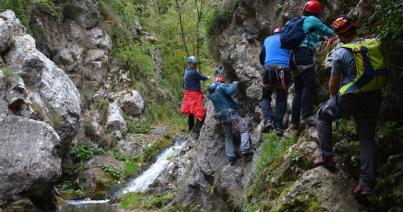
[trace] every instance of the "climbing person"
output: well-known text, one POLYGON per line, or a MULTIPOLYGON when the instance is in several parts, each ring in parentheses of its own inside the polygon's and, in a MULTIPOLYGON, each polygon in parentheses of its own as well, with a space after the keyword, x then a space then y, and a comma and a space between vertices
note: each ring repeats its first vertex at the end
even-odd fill
POLYGON ((275 28, 272 35, 265 39, 260 54, 260 64, 264 67, 262 97, 260 101, 260 105, 262 109, 264 124, 263 131, 269 131, 274 129, 278 135, 282 135, 284 130, 283 127, 283 118, 287 108, 287 91, 290 81, 291 76, 288 67, 288 65, 290 50, 285 49, 280 47, 280 36, 281 28, 275 28), (274 116, 271 104, 271 98, 273 91, 276 95, 276 102, 275 113, 274 116))
POLYGON ((385 66, 384 58, 380 46, 380 42, 375 39, 366 39, 360 38, 357 34, 357 24, 351 17, 345 16, 341 16, 333 22, 332 26, 339 39, 344 44, 333 53, 332 58, 332 63, 331 74, 329 82, 330 99, 319 110, 317 114, 317 127, 320 144, 321 154, 315 161, 315 165, 322 166, 334 171, 335 165, 332 141, 332 121, 336 121, 336 127, 338 132, 338 119, 342 117, 347 117, 352 116, 355 120, 357 129, 358 139, 360 143, 360 154, 361 172, 359 182, 354 190, 354 194, 359 195, 367 195, 371 192, 375 184, 376 160, 376 147, 374 141, 375 129, 380 109, 382 98, 381 90, 386 85, 385 66))
POLYGON ((319 41, 327 36, 333 36, 333 30, 321 22, 318 17, 322 10, 320 1, 312 0, 306 3, 303 9, 303 16, 295 17, 288 21, 284 27, 281 37, 281 47, 293 50, 292 51, 289 60, 289 65, 295 88, 295 92, 292 102, 292 113, 291 122, 289 129, 293 131, 293 134, 299 134, 301 111, 302 111, 303 124, 313 126, 315 125, 315 120, 313 112, 312 97, 312 93, 316 85, 315 80, 315 66, 313 57, 319 41))
POLYGON ((184 74, 184 95, 182 104, 181 109, 181 113, 188 115, 188 127, 189 131, 193 131, 197 136, 200 130, 203 123, 206 112, 205 108, 203 106, 203 94, 201 90, 201 86, 200 81, 208 80, 208 77, 202 74, 197 70, 198 64, 197 58, 195 56, 191 56, 187 58, 188 66, 184 74))
POLYGON ((225 144, 226 154, 229 161, 231 165, 234 165, 238 158, 235 152, 235 147, 233 139, 233 126, 238 132, 239 130, 241 140, 240 149, 241 154, 246 157, 253 155, 249 138, 249 126, 248 121, 240 116, 237 112, 237 106, 236 102, 232 99, 231 95, 235 93, 238 85, 238 81, 235 81, 231 84, 225 84, 225 79, 223 74, 218 74, 220 75, 216 75, 215 81, 208 87, 206 96, 212 101, 214 108, 215 113, 214 117, 219 120, 223 128, 225 136, 225 144))

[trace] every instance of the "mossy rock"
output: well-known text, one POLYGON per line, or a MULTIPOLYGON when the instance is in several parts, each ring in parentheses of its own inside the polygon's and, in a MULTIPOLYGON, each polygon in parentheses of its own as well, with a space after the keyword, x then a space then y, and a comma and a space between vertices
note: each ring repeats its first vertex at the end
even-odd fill
POLYGON ((300 195, 293 199, 276 207, 271 210, 273 212, 284 212, 295 211, 316 212, 321 212, 326 210, 321 206, 315 195, 310 194, 306 194, 304 195, 300 195))

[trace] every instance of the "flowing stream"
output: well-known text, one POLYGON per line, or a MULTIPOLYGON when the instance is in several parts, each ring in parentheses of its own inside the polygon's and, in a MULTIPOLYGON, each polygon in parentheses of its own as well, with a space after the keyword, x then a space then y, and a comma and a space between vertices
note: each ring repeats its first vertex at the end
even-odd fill
MULTIPOLYGON (((142 192, 146 190, 158 177, 161 174, 184 147, 186 143, 186 138, 181 136, 176 139, 175 145, 172 146, 166 149, 161 153, 158 156, 155 162, 146 170, 142 174, 137 177, 133 179, 128 181, 122 188, 110 195, 113 199, 118 198, 127 193, 132 192, 142 192)), ((90 212, 104 212, 117 211, 116 206, 113 206, 110 199, 106 199, 104 200, 67 200, 59 207, 58 211, 63 212, 79 212, 83 211, 90 212)))

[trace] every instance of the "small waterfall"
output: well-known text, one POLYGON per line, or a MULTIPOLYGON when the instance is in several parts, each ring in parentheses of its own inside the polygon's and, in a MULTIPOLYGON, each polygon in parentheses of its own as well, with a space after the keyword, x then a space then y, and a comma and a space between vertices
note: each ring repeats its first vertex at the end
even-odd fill
POLYGON ((158 177, 167 167, 173 158, 177 156, 177 155, 183 148, 185 144, 185 140, 183 137, 179 137, 176 141, 175 145, 166 149, 159 155, 154 164, 153 164, 145 171, 141 175, 134 179, 130 181, 127 186, 120 191, 115 194, 115 196, 120 196, 127 193, 132 192, 141 192, 146 190, 158 177))
MULTIPOLYGON (((146 190, 160 175, 184 147, 186 143, 186 138, 182 136, 177 137, 174 145, 166 149, 160 154, 158 156, 155 162, 146 170, 139 176, 131 180, 121 189, 117 192, 112 195, 112 198, 116 198, 120 197, 125 194, 131 192, 141 192, 146 190)), ((114 211, 107 206, 112 200, 107 199, 105 200, 66 200, 59 210, 60 211, 66 211, 66 212, 78 210, 79 211, 114 211), (103 206, 104 204, 106 208, 98 208, 103 206)))

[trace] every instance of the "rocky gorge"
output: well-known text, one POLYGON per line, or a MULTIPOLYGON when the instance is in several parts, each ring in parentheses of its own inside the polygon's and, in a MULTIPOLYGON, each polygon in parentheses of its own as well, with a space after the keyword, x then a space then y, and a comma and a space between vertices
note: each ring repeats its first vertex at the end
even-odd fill
MULTIPOLYGON (((56 0, 46 4, 32 4, 27 21, 20 19, 11 9, 0 13, 0 206, 6 210, 54 210, 66 199, 107 199, 114 186, 137 176, 149 167, 163 150, 173 145, 179 132, 172 132, 175 126, 163 124, 151 126, 144 119, 152 97, 166 102, 175 101, 175 97, 158 83, 165 74, 159 46, 146 54, 154 61, 152 69, 157 80, 151 80, 135 71, 130 70, 130 66, 116 58, 116 46, 122 45, 118 32, 126 27, 128 31, 124 38, 138 43, 159 44, 161 38, 147 31, 137 20, 127 26, 108 1, 86 0, 56 0), (143 77, 154 91, 141 90, 143 77)), ((401 167, 403 160, 402 126, 399 119, 402 115, 402 92, 401 53, 388 42, 385 47, 391 78, 389 85, 385 90, 381 121, 377 142, 382 150, 379 154, 379 175, 376 194, 368 200, 355 199, 351 193, 358 173, 357 159, 359 152, 351 120, 343 123, 343 138, 336 144, 338 170, 335 174, 323 168, 313 168, 313 160, 319 153, 316 128, 307 128, 300 137, 282 138, 261 132, 259 100, 261 95, 261 67, 258 60, 262 42, 272 29, 295 15, 299 15, 305 2, 301 0, 225 0, 216 1, 212 20, 207 29, 211 55, 216 61, 225 65, 227 79, 240 81, 240 88, 234 96, 239 106, 239 113, 251 122, 251 140, 255 154, 250 160, 241 160, 231 167, 225 158, 224 134, 217 120, 213 118, 213 105, 208 101, 204 101, 208 112, 199 137, 188 136, 177 157, 169 158, 167 167, 144 193, 127 194, 135 198, 117 198, 114 203, 124 205, 129 201, 131 206, 126 209, 176 211, 358 211, 401 210, 403 185, 401 167)), ((352 14, 366 27, 377 22, 370 18, 375 9, 373 0, 339 1, 323 1, 324 11, 321 18, 327 24, 340 14, 352 14)), ((316 58, 318 73, 317 104, 326 99, 328 70, 332 46, 321 45, 316 58)), ((106 211, 122 209, 107 207, 106 211)))

